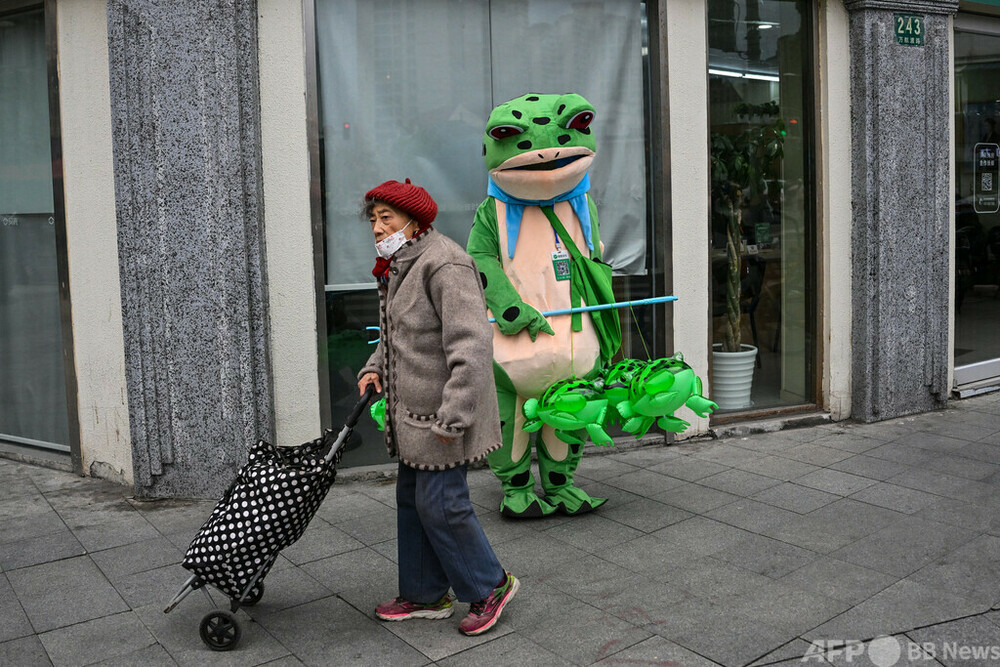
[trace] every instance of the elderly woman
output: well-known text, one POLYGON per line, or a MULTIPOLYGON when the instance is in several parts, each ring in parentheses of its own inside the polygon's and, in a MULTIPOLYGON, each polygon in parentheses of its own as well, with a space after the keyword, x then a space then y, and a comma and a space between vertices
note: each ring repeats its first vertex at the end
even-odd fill
POLYGON ((397 511, 399 597, 380 604, 375 615, 386 621, 448 618, 454 613, 448 588, 454 591, 459 601, 472 603, 458 630, 467 635, 479 635, 492 627, 519 587, 519 581, 501 567, 472 508, 466 478, 467 464, 483 459, 502 443, 492 365, 492 339, 478 269, 460 246, 431 227, 438 207, 427 192, 407 181, 388 181, 366 193, 364 212, 371 224, 378 256, 373 273, 378 280, 380 304, 380 343, 359 375, 359 391, 372 384, 386 395, 385 441, 390 456, 398 456, 397 511))

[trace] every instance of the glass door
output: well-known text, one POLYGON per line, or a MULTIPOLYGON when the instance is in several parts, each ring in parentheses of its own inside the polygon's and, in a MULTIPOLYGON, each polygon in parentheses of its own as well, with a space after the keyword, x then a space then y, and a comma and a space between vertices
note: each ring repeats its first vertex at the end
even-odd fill
POLYGON ((955 385, 959 386, 1000 377, 1000 337, 996 333, 1000 323, 1000 187, 998 182, 1000 159, 1000 19, 964 14, 956 17, 954 26, 956 161, 955 334, 954 341, 955 385))
POLYGON ((60 302, 59 259, 57 253, 58 217, 54 200, 45 15, 42 8, 5 14, 0 4, 0 442, 5 449, 71 453, 60 302))

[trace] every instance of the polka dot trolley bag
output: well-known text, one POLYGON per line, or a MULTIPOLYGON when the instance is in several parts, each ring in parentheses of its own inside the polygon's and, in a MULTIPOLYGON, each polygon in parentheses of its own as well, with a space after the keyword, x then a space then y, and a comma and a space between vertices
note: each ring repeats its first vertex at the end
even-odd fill
POLYGON ((282 549, 295 543, 302 535, 333 484, 345 443, 372 394, 372 386, 355 407, 347 423, 331 444, 333 431, 328 431, 319 439, 294 447, 278 447, 261 440, 250 447, 248 459, 188 548, 181 565, 193 574, 165 611, 169 612, 190 592, 210 584, 230 598, 232 614, 219 610, 208 613, 202 621, 201 636, 207 645, 216 650, 228 650, 235 646, 241 633, 234 615, 241 605, 253 605, 261 599, 264 589, 263 580, 282 549))

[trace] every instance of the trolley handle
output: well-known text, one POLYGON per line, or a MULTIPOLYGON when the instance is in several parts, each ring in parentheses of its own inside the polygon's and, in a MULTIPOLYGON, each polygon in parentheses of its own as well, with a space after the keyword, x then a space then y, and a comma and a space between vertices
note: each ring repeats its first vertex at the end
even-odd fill
POLYGON ((369 383, 366 387, 365 391, 361 398, 352 411, 347 420, 347 424, 350 428, 356 425, 362 413, 366 408, 375 392, 375 386, 373 383, 369 383))

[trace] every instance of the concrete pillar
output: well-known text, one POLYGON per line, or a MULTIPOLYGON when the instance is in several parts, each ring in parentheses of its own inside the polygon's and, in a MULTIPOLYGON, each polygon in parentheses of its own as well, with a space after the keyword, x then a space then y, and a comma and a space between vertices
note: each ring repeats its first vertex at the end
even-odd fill
POLYGON ((256 2, 235 0, 108 0, 109 55, 118 233, 126 367, 135 486, 138 496, 217 497, 246 458, 246 445, 258 437, 272 437, 272 399, 267 322, 261 175, 256 2))
POLYGON ((850 16, 853 202, 853 416, 870 422, 944 406, 948 396, 950 248, 950 225, 953 203, 950 175, 950 145, 951 15, 957 11, 958 0, 843 0, 850 16), (895 33, 897 14, 910 14, 923 16, 922 45, 899 44, 895 33))

